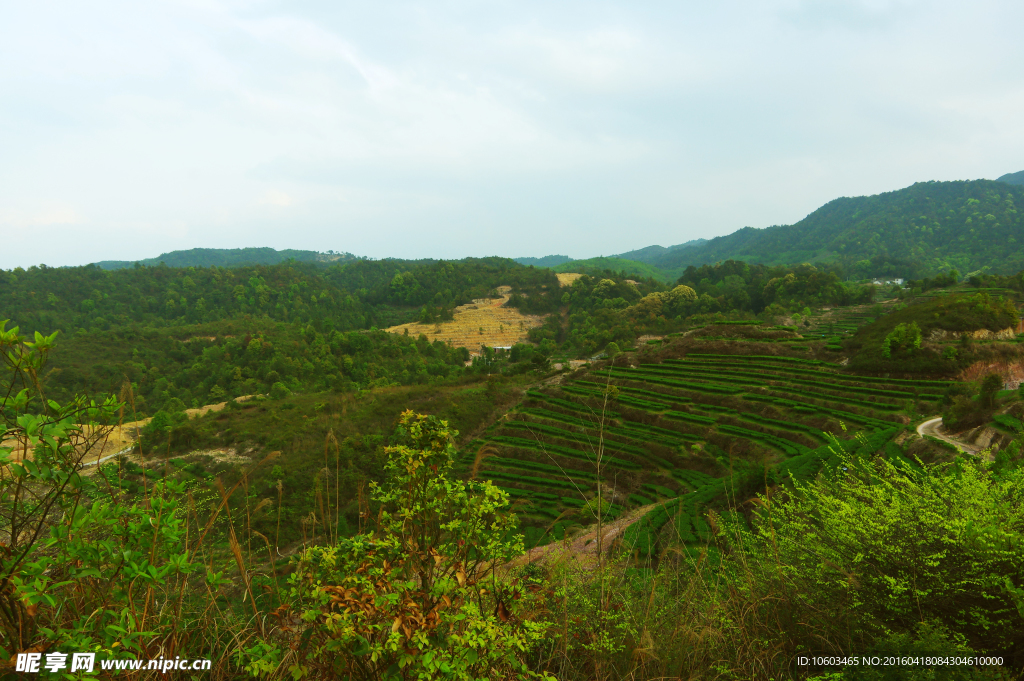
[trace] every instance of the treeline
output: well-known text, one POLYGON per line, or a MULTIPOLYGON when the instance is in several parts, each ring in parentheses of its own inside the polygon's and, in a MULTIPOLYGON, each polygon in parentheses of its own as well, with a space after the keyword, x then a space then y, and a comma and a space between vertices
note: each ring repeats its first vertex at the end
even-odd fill
POLYGON ((609 270, 598 276, 584 275, 563 291, 559 299, 567 314, 549 316, 544 325, 529 331, 529 339, 538 345, 540 353, 551 353, 558 347, 566 354, 574 356, 589 356, 601 350, 610 342, 629 343, 644 332, 644 327, 635 325, 625 311, 647 295, 665 290, 665 286, 653 280, 631 280, 609 270))
POLYGON ((607 271, 602 275, 581 277, 562 293, 561 302, 567 313, 564 317, 550 316, 542 327, 531 330, 529 337, 544 353, 560 348, 566 355, 589 356, 601 351, 611 342, 628 346, 644 334, 659 335, 683 330, 695 320, 746 318, 780 315, 810 307, 851 305, 870 302, 876 293, 874 287, 841 282, 839 268, 821 268, 807 264, 790 267, 759 265, 730 260, 719 264, 687 268, 674 287, 663 285, 653 279, 635 280, 607 271))
POLYGON ((287 249, 279 251, 272 248, 254 248, 224 249, 198 248, 168 252, 154 258, 132 261, 101 261, 94 264, 104 269, 116 269, 132 267, 137 263, 143 266, 158 266, 162 264, 171 267, 235 267, 243 265, 272 265, 289 261, 330 263, 355 260, 357 256, 347 253, 336 253, 332 251, 321 253, 314 251, 287 249))
POLYGON ((277 391, 311 393, 330 390, 343 391, 372 387, 440 383, 486 369, 465 365, 470 356, 466 348, 453 348, 441 342, 374 331, 340 331, 322 326, 277 322, 268 317, 184 328, 134 330, 130 329, 85 334, 58 344, 52 355, 52 369, 43 380, 49 396, 64 401, 79 392, 117 392, 126 380, 132 385, 137 413, 149 416, 161 409, 173 413, 243 395, 268 394, 278 385, 277 391))
POLYGON ((496 286, 509 285, 522 297, 524 310, 537 314, 553 310, 558 301, 547 293, 558 289, 557 277, 549 270, 524 267, 508 259, 492 258, 455 261, 360 261, 325 268, 309 262, 232 268, 214 267, 205 268, 137 267, 108 271, 94 265, 71 268, 34 267, 0 272, 0 317, 14 320, 24 332, 60 330, 69 335, 81 329, 99 331, 132 325, 160 327, 205 323, 248 315, 295 323, 327 323, 339 330, 365 329, 418 319, 427 305, 435 309, 434 315, 442 319, 450 308, 493 293, 496 286))
POLYGON ((983 274, 971 276, 968 280, 971 286, 983 288, 1005 288, 1017 291, 1024 291, 1024 270, 1015 274, 1009 275, 983 274))
POLYGON ((505 258, 493 257, 458 261, 418 261, 414 264, 398 260, 359 261, 342 267, 328 268, 325 279, 339 288, 353 292, 370 305, 429 306, 436 308, 449 308, 491 295, 498 286, 510 286, 523 300, 520 306, 524 312, 535 314, 550 312, 557 307, 557 299, 548 293, 557 292, 559 284, 556 275, 548 269, 522 265, 505 258))
POLYGON ((678 280, 679 284, 691 286, 700 298, 699 310, 704 313, 733 310, 747 311, 759 314, 774 305, 778 308, 814 306, 840 306, 870 302, 874 294, 873 287, 850 284, 842 281, 843 271, 840 266, 826 265, 769 266, 728 260, 722 263, 697 267, 689 266, 678 280))

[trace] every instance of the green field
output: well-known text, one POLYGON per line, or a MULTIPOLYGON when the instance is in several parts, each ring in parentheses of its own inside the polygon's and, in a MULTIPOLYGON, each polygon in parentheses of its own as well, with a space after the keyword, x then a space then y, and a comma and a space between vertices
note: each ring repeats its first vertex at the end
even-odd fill
MULTIPOLYGON (((706 353, 703 340, 670 339, 639 364, 598 367, 559 385, 532 389, 507 416, 487 429, 461 457, 462 470, 468 472, 481 445, 493 452, 480 466, 478 477, 491 480, 525 504, 519 510, 528 526, 547 529, 556 517, 562 528, 592 523, 590 511, 579 509, 595 496, 599 483, 614 505, 607 521, 626 509, 661 503, 623 537, 623 546, 641 556, 650 556, 671 541, 701 542, 709 532, 702 509, 735 493, 741 493, 755 470, 806 479, 830 459, 829 434, 846 440, 860 435, 881 447, 914 416, 933 412, 949 381, 892 379, 851 374, 834 362, 792 355, 706 353), (685 354, 673 348, 688 343, 685 354)), ((528 530, 527 539, 550 541, 550 531, 528 530)))

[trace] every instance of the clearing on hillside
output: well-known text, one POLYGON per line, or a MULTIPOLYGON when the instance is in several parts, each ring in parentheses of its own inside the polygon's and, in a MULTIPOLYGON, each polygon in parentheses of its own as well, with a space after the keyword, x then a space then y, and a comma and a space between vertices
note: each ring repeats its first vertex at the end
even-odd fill
POLYGON ((566 287, 570 286, 578 279, 584 275, 577 273, 556 273, 560 287, 566 287))
POLYGON ((471 354, 479 354, 481 344, 490 347, 502 347, 511 346, 526 340, 529 329, 543 325, 544 317, 536 315, 524 315, 517 309, 505 306, 510 297, 511 287, 503 286, 497 289, 502 297, 498 299, 475 299, 472 303, 455 308, 453 321, 425 324, 418 322, 388 327, 387 332, 403 334, 407 331, 410 336, 418 337, 422 333, 431 341, 441 340, 455 347, 465 347, 471 350, 471 354))

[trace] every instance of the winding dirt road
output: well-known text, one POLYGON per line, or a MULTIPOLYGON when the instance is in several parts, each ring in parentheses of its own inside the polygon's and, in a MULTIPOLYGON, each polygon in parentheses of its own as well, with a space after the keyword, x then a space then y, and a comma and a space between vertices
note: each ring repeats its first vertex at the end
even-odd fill
POLYGON ((938 416, 925 421, 916 427, 917 433, 923 437, 927 435, 931 436, 953 445, 959 449, 972 454, 977 454, 982 450, 978 446, 966 443, 951 437, 945 434, 940 430, 942 425, 942 417, 938 416))

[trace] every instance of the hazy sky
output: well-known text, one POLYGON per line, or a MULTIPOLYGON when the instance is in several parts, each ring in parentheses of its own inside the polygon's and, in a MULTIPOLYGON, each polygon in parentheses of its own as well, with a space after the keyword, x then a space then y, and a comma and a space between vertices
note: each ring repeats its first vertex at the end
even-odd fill
POLYGON ((1011 1, 722 0, 718 2, 550 1, 351 2, 133 1, 0 2, 0 267, 79 264, 105 259, 135 259, 183 248, 260 246, 345 251, 377 258, 566 254, 580 258, 725 234, 741 227, 795 222, 831 198, 889 191, 923 180, 989 178, 1024 169, 1024 3, 1011 1))

